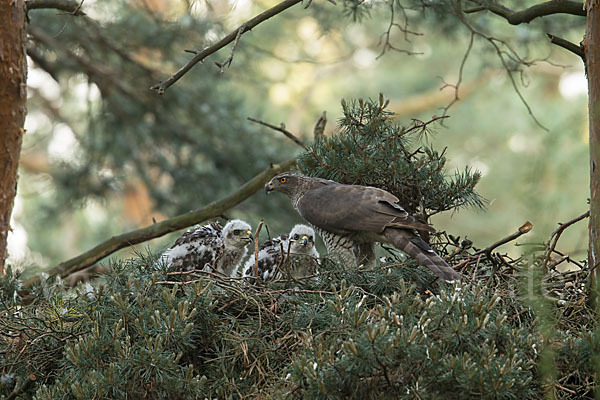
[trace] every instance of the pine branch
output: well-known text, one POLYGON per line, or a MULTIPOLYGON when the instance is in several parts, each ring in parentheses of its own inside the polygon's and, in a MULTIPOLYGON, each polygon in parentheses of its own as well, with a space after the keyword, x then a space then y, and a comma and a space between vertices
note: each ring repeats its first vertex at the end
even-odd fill
MULTIPOLYGON (((260 173, 240 187, 237 191, 218 201, 213 202, 200 209, 183 214, 140 229, 135 230, 115 236, 101 243, 92 249, 60 264, 47 272, 51 276, 59 276, 63 277, 86 268, 92 265, 111 254, 123 248, 138 244, 202 222, 208 219, 217 217, 240 203, 261 189, 268 180, 278 173, 288 170, 297 162, 294 158, 283 163, 271 166, 260 173)), ((41 280, 40 276, 35 276, 24 283, 24 288, 30 288, 41 280)))

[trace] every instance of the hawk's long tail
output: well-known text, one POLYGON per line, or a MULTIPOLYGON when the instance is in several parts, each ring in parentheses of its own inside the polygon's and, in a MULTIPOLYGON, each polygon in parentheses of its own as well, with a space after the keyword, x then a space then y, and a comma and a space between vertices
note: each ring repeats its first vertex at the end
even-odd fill
POLYGON ((386 228, 383 234, 387 240, 397 248, 410 256, 420 263, 428 268, 439 277, 447 281, 458 280, 462 280, 462 276, 451 268, 439 255, 432 250, 430 246, 417 235, 409 230, 386 228))

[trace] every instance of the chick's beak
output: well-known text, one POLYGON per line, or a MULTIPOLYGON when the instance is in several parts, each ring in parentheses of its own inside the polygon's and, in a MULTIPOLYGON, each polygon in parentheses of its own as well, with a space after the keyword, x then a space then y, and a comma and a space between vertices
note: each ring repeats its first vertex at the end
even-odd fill
POLYGON ((309 240, 307 236, 302 236, 302 238, 300 242, 303 246, 307 246, 309 242, 309 240))
POLYGON ((265 186, 265 191, 267 194, 272 191, 274 190, 272 183, 272 180, 268 182, 265 186))
POLYGON ((246 236, 240 237, 239 240, 249 242, 253 240, 253 236, 251 231, 247 231, 246 234, 246 236))

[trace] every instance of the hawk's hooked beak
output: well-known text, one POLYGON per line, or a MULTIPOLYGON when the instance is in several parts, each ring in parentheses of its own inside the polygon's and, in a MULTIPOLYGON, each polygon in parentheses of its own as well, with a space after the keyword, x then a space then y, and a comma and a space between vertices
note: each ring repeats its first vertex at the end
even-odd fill
POLYGON ((253 236, 251 231, 247 231, 246 234, 248 236, 243 236, 238 239, 238 240, 242 241, 249 242, 253 240, 253 236))
POLYGON ((272 183, 272 180, 268 182, 265 186, 265 191, 267 194, 274 190, 272 183))
POLYGON ((309 240, 307 236, 305 235, 301 238, 300 242, 303 246, 307 246, 309 242, 309 240))
POLYGON ((307 246, 309 242, 308 236, 304 235, 300 240, 295 240, 297 239, 291 238, 288 240, 291 242, 297 242, 303 246, 307 246))

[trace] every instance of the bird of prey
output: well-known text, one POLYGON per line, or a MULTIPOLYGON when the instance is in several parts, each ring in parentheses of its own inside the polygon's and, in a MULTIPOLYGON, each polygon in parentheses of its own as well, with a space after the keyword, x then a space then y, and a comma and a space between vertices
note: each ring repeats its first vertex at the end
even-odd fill
POLYGON ((400 200, 392 194, 382 189, 366 186, 340 184, 334 181, 306 176, 296 173, 290 172, 277 175, 264 187, 267 192, 276 191, 286 194, 291 200, 293 206, 305 220, 312 224, 317 232, 322 238, 330 254, 337 255, 344 263, 375 263, 374 245, 378 242, 389 243, 415 259, 441 278, 448 281, 461 279, 461 275, 455 271, 423 241, 416 231, 435 231, 432 227, 419 221, 396 203, 400 200))
MULTIPOLYGON (((263 281, 282 278, 287 270, 293 279, 298 279, 313 275, 315 274, 318 266, 318 260, 319 254, 315 247, 315 233, 312 227, 300 224, 293 227, 288 235, 282 235, 267 241, 261 245, 258 254, 258 277, 263 281)), ((244 267, 243 272, 243 277, 254 277, 255 256, 251 254, 244 267)))
POLYGON ((217 222, 191 229, 178 238, 171 248, 166 251, 162 257, 166 264, 171 270, 182 271, 190 271, 196 269, 214 271, 229 276, 235 275, 240 264, 247 252, 246 245, 253 240, 250 224, 237 219, 229 221, 224 228, 217 222))

